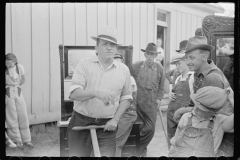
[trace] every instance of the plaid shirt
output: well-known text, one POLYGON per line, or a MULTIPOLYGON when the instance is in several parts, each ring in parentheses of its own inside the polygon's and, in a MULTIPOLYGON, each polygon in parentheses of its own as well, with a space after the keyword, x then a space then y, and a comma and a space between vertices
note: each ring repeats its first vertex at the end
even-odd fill
POLYGON ((203 87, 204 79, 204 75, 201 73, 194 73, 194 80, 193 87, 194 93, 196 93, 198 89, 202 88, 203 87))

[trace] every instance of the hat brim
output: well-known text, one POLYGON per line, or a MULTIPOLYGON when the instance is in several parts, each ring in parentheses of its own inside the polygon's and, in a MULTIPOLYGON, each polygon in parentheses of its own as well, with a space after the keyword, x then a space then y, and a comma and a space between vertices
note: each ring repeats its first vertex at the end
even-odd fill
POLYGON ((196 98, 196 94, 191 94, 190 97, 194 103, 194 107, 195 106, 201 110, 206 112, 213 113, 214 113, 214 114, 219 112, 220 111, 214 112, 205 107, 195 100, 196 98))
POLYGON ((158 54, 162 52, 155 52, 147 50, 141 49, 142 52, 147 52, 145 51, 150 52, 156 54, 154 53, 158 54))
POLYGON ((93 37, 93 35, 91 38, 96 41, 98 40, 96 39, 102 39, 113 43, 118 45, 122 45, 117 43, 116 42, 106 38, 102 38, 101 36, 101 38, 97 37, 93 37))
POLYGON ((210 45, 204 44, 199 44, 197 45, 196 45, 192 47, 185 51, 186 54, 190 52, 191 51, 198 49, 205 49, 210 51, 211 53, 215 48, 215 47, 210 45))
POLYGON ((177 59, 170 62, 171 65, 172 63, 172 65, 178 62, 179 61, 183 60, 181 59, 177 59))

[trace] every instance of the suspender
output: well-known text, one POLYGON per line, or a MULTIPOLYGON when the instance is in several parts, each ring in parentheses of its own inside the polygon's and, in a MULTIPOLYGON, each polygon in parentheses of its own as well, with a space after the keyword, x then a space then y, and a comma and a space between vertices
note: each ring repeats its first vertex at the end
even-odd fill
MULTIPOLYGON (((216 117, 214 116, 209 122, 207 128, 211 130, 213 129, 214 125, 214 121, 212 120, 216 117)), ((190 117, 188 117, 187 127, 188 126, 192 126, 192 120, 193 114, 192 111, 190 117)))

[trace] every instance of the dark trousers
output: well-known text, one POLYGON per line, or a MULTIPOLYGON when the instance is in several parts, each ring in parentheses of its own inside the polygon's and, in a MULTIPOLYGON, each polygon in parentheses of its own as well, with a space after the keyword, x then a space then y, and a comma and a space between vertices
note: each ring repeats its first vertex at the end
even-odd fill
MULTIPOLYGON (((68 131, 69 139, 68 137, 69 143, 69 156, 88 157, 91 155, 92 147, 90 130, 83 130, 79 131, 73 130, 71 129, 75 126, 79 126, 100 125, 104 125, 112 118, 108 118, 98 119, 85 116, 74 111, 68 127, 68 131)), ((102 129, 96 129, 97 137, 99 145, 101 156, 113 157, 115 156, 116 144, 116 135, 117 129, 114 131, 105 131, 102 129)))
POLYGON ((155 105, 152 105, 151 107, 147 105, 145 106, 141 104, 138 104, 137 107, 138 107, 137 111, 138 117, 139 120, 143 122, 143 125, 140 125, 140 152, 142 157, 146 157, 147 153, 147 147, 148 145, 151 141, 154 135, 155 131, 155 127, 157 116, 157 109, 155 105), (152 109, 149 110, 149 107, 150 108, 152 109), (148 109, 144 109, 147 108, 148 108, 148 109), (153 111, 150 111, 151 110, 153 111))

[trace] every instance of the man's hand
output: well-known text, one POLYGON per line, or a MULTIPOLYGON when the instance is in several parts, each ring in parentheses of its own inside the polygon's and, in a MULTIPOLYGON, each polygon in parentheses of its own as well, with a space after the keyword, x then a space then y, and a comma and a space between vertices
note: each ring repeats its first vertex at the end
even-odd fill
POLYGON ((118 121, 114 119, 112 119, 108 121, 105 126, 104 131, 114 131, 117 127, 118 121))
POLYGON ((98 91, 95 93, 96 97, 97 98, 103 101, 105 105, 109 105, 109 103, 112 103, 113 104, 116 98, 112 93, 109 93, 98 91))
POLYGON ((171 101, 175 101, 176 99, 176 93, 171 92, 169 95, 169 97, 171 101))

